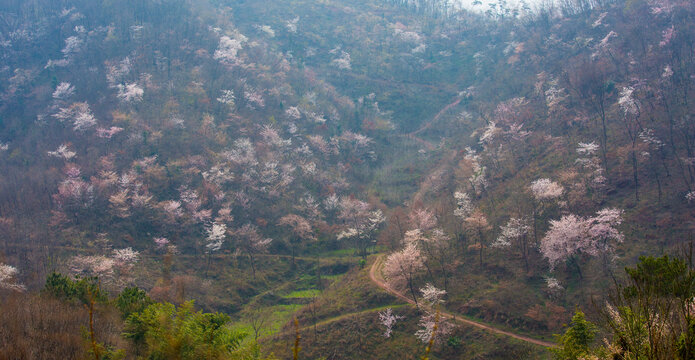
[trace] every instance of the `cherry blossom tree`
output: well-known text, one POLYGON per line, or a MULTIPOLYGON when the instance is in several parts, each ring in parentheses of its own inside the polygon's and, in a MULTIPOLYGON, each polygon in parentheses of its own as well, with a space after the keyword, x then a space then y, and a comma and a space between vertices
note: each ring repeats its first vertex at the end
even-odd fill
POLYGON ((639 120, 640 114, 640 104, 634 95, 635 89, 630 86, 626 86, 621 90, 618 105, 623 112, 622 121, 625 131, 630 141, 631 147, 630 156, 633 172, 633 176, 635 200, 639 203, 639 192, 640 184, 638 174, 638 170, 637 147, 640 133, 643 129, 642 125, 639 120))
POLYGON ((165 237, 156 237, 152 239, 155 244, 157 249, 161 249, 167 246, 171 242, 165 237))
POLYGON ((331 65, 337 67, 338 69, 345 70, 350 70, 351 68, 351 58, 350 54, 344 51, 341 51, 341 55, 331 61, 331 65))
POLYGON ((592 178, 589 181, 591 188, 599 188, 605 184, 607 180, 605 177, 605 171, 601 164, 600 160, 597 155, 600 146, 593 141, 588 143, 578 143, 576 151, 579 156, 575 163, 579 165, 582 169, 586 169, 588 172, 588 176, 592 178))
POLYGON ((574 257, 579 251, 588 248, 586 233, 586 222, 582 217, 571 214, 562 217, 560 220, 550 220, 550 229, 541 241, 541 245, 540 250, 543 256, 549 261, 551 270, 554 270, 558 263, 570 259, 575 263, 581 278, 581 271, 574 257))
POLYGON ((403 316, 395 315, 393 312, 392 308, 388 308, 384 311, 378 313, 379 317, 379 321, 381 325, 382 325, 386 328, 383 334, 383 337, 390 338, 392 334, 393 328, 398 321, 404 318, 403 316))
POLYGON ((94 201, 94 190, 93 186, 85 181, 80 177, 81 171, 75 164, 68 164, 65 168, 66 178, 59 184, 57 193, 52 196, 59 208, 64 211, 70 211, 75 218, 79 217, 80 212, 90 207, 94 201))
POLYGON ((483 255, 484 251, 486 239, 485 233, 492 228, 489 224, 485 215, 481 210, 478 209, 472 213, 465 221, 468 228, 472 232, 477 236, 478 240, 477 246, 479 251, 479 258, 481 269, 483 265, 483 255))
POLYGON ((59 109, 58 113, 52 115, 61 122, 71 121, 73 125, 73 130, 77 132, 82 133, 96 125, 97 121, 92 113, 88 104, 84 102, 77 102, 68 107, 59 109))
POLYGON ((120 127, 113 126, 109 128, 108 129, 100 127, 96 129, 96 133, 97 137, 102 138, 110 139, 110 138, 124 130, 124 129, 120 127))
POLYGON ((337 217, 345 222, 346 227, 342 232, 338 234, 338 239, 351 239, 355 243, 355 247, 362 257, 366 259, 368 246, 376 240, 375 236, 381 225, 385 222, 385 218, 381 210, 370 210, 371 206, 367 203, 351 197, 342 197, 340 203, 340 211, 337 217))
POLYGON ((117 86, 118 92, 117 96, 124 102, 128 103, 135 102, 141 102, 144 94, 144 90, 136 83, 129 83, 124 85, 119 83, 117 86))
POLYGON ((298 215, 292 214, 288 214, 279 219, 278 225, 283 226, 288 226, 291 230, 292 235, 289 240, 292 250, 292 265, 295 266, 295 257, 297 245, 303 241, 316 240, 314 233, 310 223, 304 218, 298 215))
POLYGON ((220 38, 219 45, 214 54, 213 57, 215 60, 219 60, 221 63, 229 65, 234 65, 240 62, 238 58, 238 53, 242 48, 247 39, 243 34, 237 33, 232 39, 228 36, 223 36, 220 38))
POLYGON ((418 326, 421 328, 414 334, 418 339, 424 343, 429 344, 441 344, 452 332, 455 326, 445 318, 444 318, 439 310, 433 311, 425 312, 419 321, 418 326))
POLYGON ((418 229, 425 231, 429 230, 433 228, 437 225, 437 220, 432 212, 426 209, 419 208, 412 211, 409 215, 409 220, 413 228, 418 229))
POLYGON ((235 101, 236 99, 233 90, 222 90, 221 96, 217 98, 217 101, 232 108, 236 107, 235 106, 235 101))
POLYGON ((465 220, 475 209, 475 208, 469 195, 464 192, 458 191, 454 193, 454 198, 456 202, 456 208, 454 211, 454 215, 460 219, 465 220))
POLYGON ((580 277, 582 277, 578 256, 582 255, 593 256, 604 256, 604 266, 608 265, 609 257, 613 252, 615 244, 623 241, 623 234, 616 228, 622 223, 622 210, 609 208, 598 211, 594 217, 585 218, 571 214, 563 216, 560 220, 551 220, 549 230, 541 242, 540 250, 542 254, 549 262, 551 270, 555 269, 559 262, 568 261, 575 265, 580 277))
POLYGON ((53 98, 57 100, 65 100, 70 97, 74 94, 74 87, 68 82, 61 82, 56 88, 52 95, 53 98))
POLYGON ((236 249, 238 253, 242 253, 247 255, 251 263, 253 277, 255 280, 256 272, 256 255, 267 252, 269 245, 274 241, 270 238, 264 238, 259 232, 257 226, 250 224, 246 224, 234 231, 234 233, 236 240, 236 249))
POLYGON ((68 265, 71 273, 75 276, 95 276, 103 280, 109 280, 113 278, 114 274, 114 267, 116 263, 114 259, 103 255, 86 255, 88 256, 79 255, 71 258, 71 259, 68 265))
POLYGON ((16 291, 23 291, 26 289, 25 286, 17 282, 16 279, 18 272, 17 268, 6 264, 0 263, 0 289, 8 289, 16 291))
POLYGON ((76 153, 70 150, 66 144, 62 144, 54 151, 49 151, 48 154, 49 156, 61 158, 65 160, 69 160, 75 157, 76 153))
POLYGON ((132 275, 132 269, 139 259, 139 252, 134 250, 130 247, 126 248, 120 249, 114 249, 113 252, 112 257, 114 261, 114 269, 116 273, 115 279, 117 280, 117 283, 121 288, 133 281, 132 275))
POLYGON ((226 233, 227 229, 225 224, 213 222, 206 230, 207 234, 205 247, 207 253, 211 253, 219 251, 222 247, 226 238, 226 233))
POLYGON ((448 293, 444 290, 438 289, 428 282, 425 287, 420 289, 420 291, 425 302, 429 307, 433 307, 443 303, 444 302, 443 297, 448 293))
POLYGON ((560 185, 558 183, 554 182, 547 178, 542 178, 532 182, 530 188, 532 193, 535 199, 539 201, 543 201, 555 199, 561 197, 565 189, 560 185))
POLYGON ((420 328, 414 335, 423 342, 432 345, 440 343, 450 335, 455 326, 441 315, 439 308, 444 302, 443 298, 446 294, 446 290, 441 290, 428 283, 425 287, 420 289, 422 296, 427 307, 418 324, 420 328))
POLYGON ((532 215, 534 236, 534 240, 538 245, 538 220, 546 205, 551 201, 560 198, 564 192, 564 188, 559 184, 547 178, 541 178, 532 182, 529 188, 533 197, 533 201, 531 201, 532 207, 532 215))
POLYGON ((418 302, 414 288, 414 278, 424 267, 424 259, 416 245, 413 243, 406 245, 404 248, 389 255, 386 260, 384 267, 384 274, 390 286, 401 288, 407 287, 410 291, 416 306, 418 302))
POLYGON ((492 243, 492 247, 501 248, 509 248, 514 244, 518 249, 524 260, 526 271, 528 271, 529 266, 528 259, 529 245, 527 240, 527 236, 531 229, 528 219, 522 218, 510 218, 506 225, 500 227, 501 232, 497 239, 492 243))

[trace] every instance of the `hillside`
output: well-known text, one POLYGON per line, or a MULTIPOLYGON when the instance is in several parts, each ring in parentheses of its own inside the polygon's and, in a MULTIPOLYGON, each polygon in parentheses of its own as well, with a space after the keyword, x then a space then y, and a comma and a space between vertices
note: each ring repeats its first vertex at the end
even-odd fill
MULTIPOLYGON (((443 0, 278 0, 274 1, 216 0, 98 1, 90 0, 6 0, 0 6, 0 300, 9 307, 0 321, 0 359, 50 359, 52 346, 64 358, 292 358, 299 339, 299 358, 428 358, 455 359, 562 358, 547 349, 570 326, 580 325, 579 308, 600 327, 593 346, 621 344, 616 321, 605 320, 614 301, 620 313, 621 284, 643 278, 622 270, 649 263, 639 257, 672 254, 690 266, 695 208, 695 127, 692 89, 695 81, 695 5, 681 0, 570 0, 531 6, 502 1, 465 10, 443 0), (167 314, 185 327, 159 322, 167 314)), ((674 326, 670 343, 688 344, 690 312, 683 310, 684 327, 674 326)), ((608 345, 592 355, 600 358, 614 350, 608 345)), ((649 358, 670 358, 672 348, 649 358)), ((695 295, 695 285, 677 296, 695 295)))

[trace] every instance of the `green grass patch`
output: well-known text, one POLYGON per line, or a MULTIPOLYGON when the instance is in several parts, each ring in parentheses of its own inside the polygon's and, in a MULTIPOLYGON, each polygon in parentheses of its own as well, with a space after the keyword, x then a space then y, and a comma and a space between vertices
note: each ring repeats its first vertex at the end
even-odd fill
POLYGON ((314 289, 309 289, 307 290, 300 290, 294 291, 282 297, 286 298, 294 299, 299 298, 310 298, 317 297, 322 293, 318 290, 314 289))

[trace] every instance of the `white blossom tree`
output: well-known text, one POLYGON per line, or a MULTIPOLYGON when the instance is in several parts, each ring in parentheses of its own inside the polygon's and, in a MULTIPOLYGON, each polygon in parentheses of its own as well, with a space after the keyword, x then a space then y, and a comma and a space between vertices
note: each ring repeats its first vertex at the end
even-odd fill
POLYGON ((385 327, 385 332, 384 330, 383 337, 390 338, 392 334, 393 328, 398 321, 404 318, 403 316, 395 315, 393 312, 392 308, 388 308, 384 311, 378 313, 379 317, 379 323, 385 327))
POLYGON ((422 295, 426 306, 425 312, 421 317, 418 325, 420 328, 414 335, 423 342, 432 345, 440 343, 450 335, 454 328, 454 324, 448 321, 448 319, 441 314, 440 307, 444 302, 443 298, 446 294, 446 290, 441 290, 428 283, 425 287, 420 289, 422 295))
POLYGON ((529 245, 527 239, 528 234, 531 230, 530 221, 524 218, 510 218, 506 224, 500 227, 501 232, 497 239, 492 243, 492 247, 499 248, 508 248, 515 245, 522 256, 525 266, 527 272, 529 267, 528 259, 529 245))
POLYGON ((0 263, 0 289, 8 289, 16 291, 25 291, 25 286, 17 282, 16 278, 18 271, 15 267, 6 264, 0 263))

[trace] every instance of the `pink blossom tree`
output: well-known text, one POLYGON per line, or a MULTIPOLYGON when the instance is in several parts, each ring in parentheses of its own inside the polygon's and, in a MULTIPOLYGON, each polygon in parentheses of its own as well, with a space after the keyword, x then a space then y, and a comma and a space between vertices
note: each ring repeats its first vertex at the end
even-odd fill
POLYGON ((267 252, 269 245, 274 241, 270 238, 264 238, 259 232, 257 226, 250 224, 246 224, 233 232, 236 239, 236 248, 237 252, 245 254, 248 256, 251 264, 253 277, 256 278, 256 255, 267 252))
POLYGON ((602 255, 607 268, 610 257, 614 250, 615 244, 623 241, 623 235, 617 228, 622 222, 622 210, 610 208, 598 211, 594 217, 585 218, 571 214, 563 216, 560 220, 551 220, 549 230, 541 242, 540 250, 543 256, 549 261, 551 270, 554 270, 558 263, 568 261, 575 265, 580 277, 582 276, 578 257, 582 255, 593 256, 602 255))
POLYGON ((491 228, 484 213, 480 209, 476 209, 465 221, 469 231, 473 233, 477 236, 478 240, 477 246, 479 251, 479 261, 482 269, 483 263, 483 256, 484 250, 486 246, 486 238, 485 233, 491 228))
POLYGON ((279 221, 277 225, 283 226, 287 226, 290 228, 291 234, 289 242, 292 250, 292 266, 295 267, 295 261, 296 247, 303 241, 316 240, 314 233, 310 223, 304 218, 295 214, 284 215, 279 221))
POLYGON ((384 274, 390 286, 401 288, 407 287, 410 291, 416 306, 418 302, 414 288, 414 280, 417 275, 424 267, 423 257, 415 244, 412 243, 407 245, 402 249, 393 253, 388 256, 384 266, 384 274))

